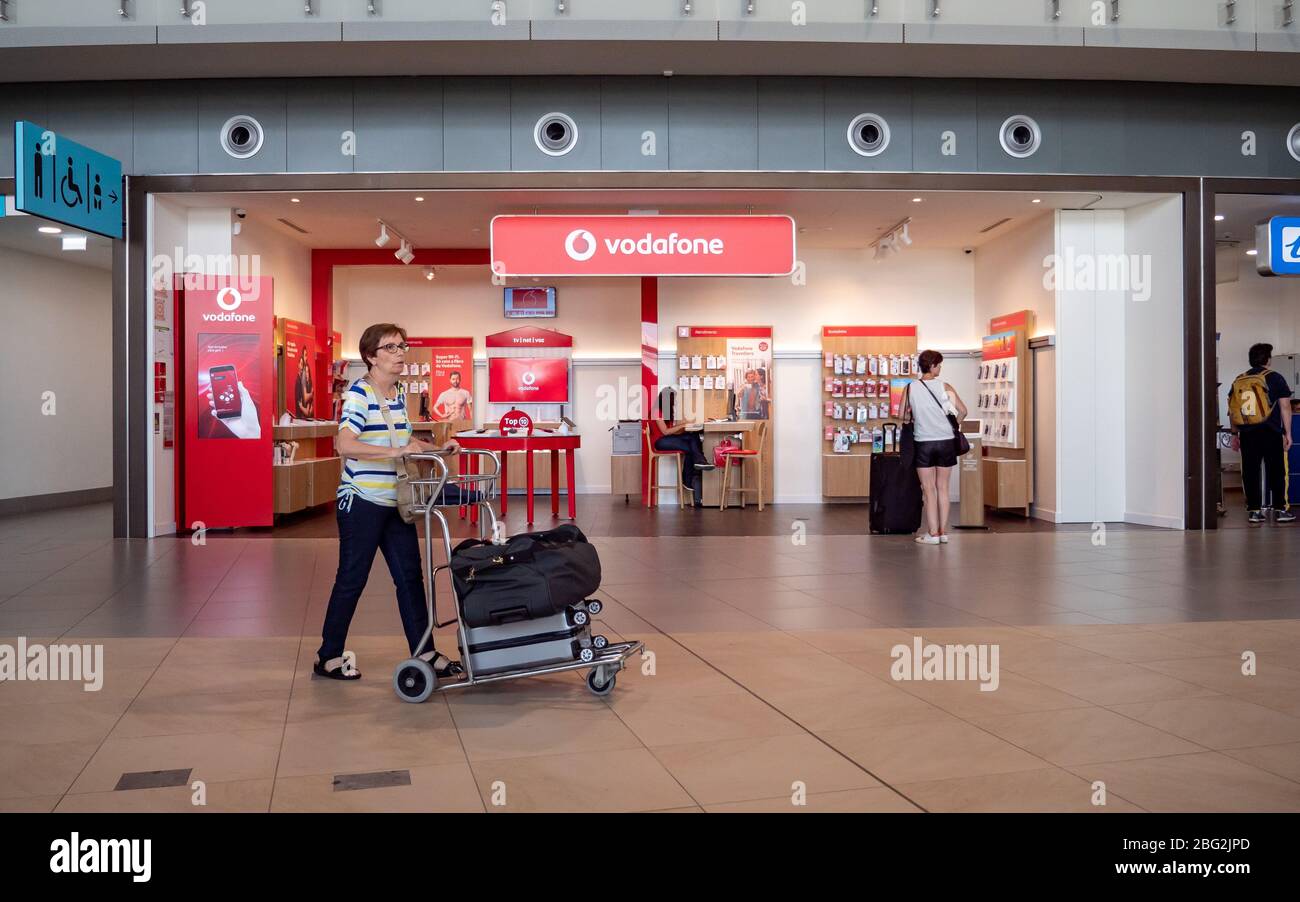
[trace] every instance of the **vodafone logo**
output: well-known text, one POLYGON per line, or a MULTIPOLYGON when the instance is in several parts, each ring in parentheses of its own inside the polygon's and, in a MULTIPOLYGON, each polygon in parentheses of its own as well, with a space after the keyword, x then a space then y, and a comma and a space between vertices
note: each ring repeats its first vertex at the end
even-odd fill
POLYGON ((533 386, 536 381, 536 375, 531 371, 527 371, 522 377, 522 383, 526 386, 533 386))
POLYGON ((216 297, 216 302, 219 307, 226 311, 233 311, 239 308, 243 300, 242 296, 238 290, 232 287, 226 287, 219 291, 216 297), (227 302, 228 297, 233 298, 233 301, 227 302))
POLYGON ((566 254, 574 261, 583 262, 589 260, 595 253, 597 249, 597 242, 595 236, 589 231, 585 229, 576 229, 568 234, 564 244, 566 254), (579 241, 583 242, 585 250, 579 251, 577 245, 579 241))
POLYGON ((758 349, 763 352, 766 352, 768 349, 768 344, 765 342, 760 342, 758 345, 758 349))

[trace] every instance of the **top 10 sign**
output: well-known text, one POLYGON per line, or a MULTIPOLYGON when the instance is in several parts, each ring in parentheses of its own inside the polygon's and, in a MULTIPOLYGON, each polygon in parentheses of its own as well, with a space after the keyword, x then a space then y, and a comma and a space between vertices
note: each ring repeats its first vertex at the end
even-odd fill
POLYGON ((612 216, 590 215, 560 216, 525 216, 503 215, 491 219, 491 269, 498 276, 785 276, 795 271, 795 224, 791 217, 782 215, 698 216, 612 216))

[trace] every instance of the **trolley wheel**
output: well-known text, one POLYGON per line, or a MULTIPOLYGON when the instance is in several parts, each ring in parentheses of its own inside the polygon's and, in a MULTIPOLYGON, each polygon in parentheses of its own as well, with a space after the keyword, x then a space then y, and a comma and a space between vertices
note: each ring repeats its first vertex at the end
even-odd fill
POLYGON ((572 617, 574 625, 579 626, 584 626, 589 622, 589 618, 587 612, 579 610, 574 612, 572 617))
POLYGON ((596 599, 589 599, 586 604, 588 612, 592 615, 598 615, 603 608, 602 602, 596 599))
POLYGON ((594 660, 595 653, 591 647, 583 647, 579 654, 579 659, 584 663, 588 663, 594 660))
POLYGON ((419 658, 410 658, 398 665, 394 674, 393 684, 398 697, 407 702, 418 703, 425 701, 432 693, 436 687, 437 681, 432 666, 419 658))
POLYGON ((587 679, 587 684, 591 692, 598 696, 608 695, 614 689, 616 681, 616 674, 610 672, 605 679, 601 679, 602 673, 604 669, 598 667, 589 672, 587 679))
POLYGON ((604 635, 599 635, 593 638, 592 643, 593 647, 597 650, 603 650, 608 644, 608 640, 604 635))

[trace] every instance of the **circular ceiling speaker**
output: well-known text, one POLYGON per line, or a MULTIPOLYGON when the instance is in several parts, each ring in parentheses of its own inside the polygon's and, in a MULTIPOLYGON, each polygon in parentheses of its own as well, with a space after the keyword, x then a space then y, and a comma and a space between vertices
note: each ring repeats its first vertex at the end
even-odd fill
POLYGON ((239 159, 246 159, 254 156, 260 151, 264 138, 262 126, 255 118, 247 115, 237 115, 226 121, 221 130, 220 139, 222 148, 229 156, 239 159))
POLYGON ((879 155, 888 147, 890 140, 890 127, 883 117, 873 113, 864 113, 854 118, 848 126, 847 136, 850 147, 856 153, 863 156, 872 157, 879 155))
POLYGON ((1038 124, 1033 118, 1026 115, 1015 115, 1008 118, 1003 124, 1000 130, 1000 142, 1003 149, 1008 155, 1018 158, 1028 158, 1038 151, 1042 142, 1042 133, 1038 124))
POLYGON ((553 112, 540 117, 534 128, 534 142, 542 152, 552 156, 562 156, 572 151, 576 145, 578 134, 576 124, 572 118, 563 113, 553 112))
POLYGON ((1300 162, 1300 122, 1293 126, 1288 134, 1286 141, 1287 150, 1294 159, 1300 162))

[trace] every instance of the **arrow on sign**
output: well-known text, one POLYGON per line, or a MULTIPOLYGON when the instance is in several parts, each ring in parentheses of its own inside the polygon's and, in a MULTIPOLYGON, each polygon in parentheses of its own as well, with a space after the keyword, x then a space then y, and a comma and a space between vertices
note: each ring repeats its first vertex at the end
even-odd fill
POLYGON ((112 203, 116 204, 118 197, 115 190, 110 192, 109 198, 112 203))

